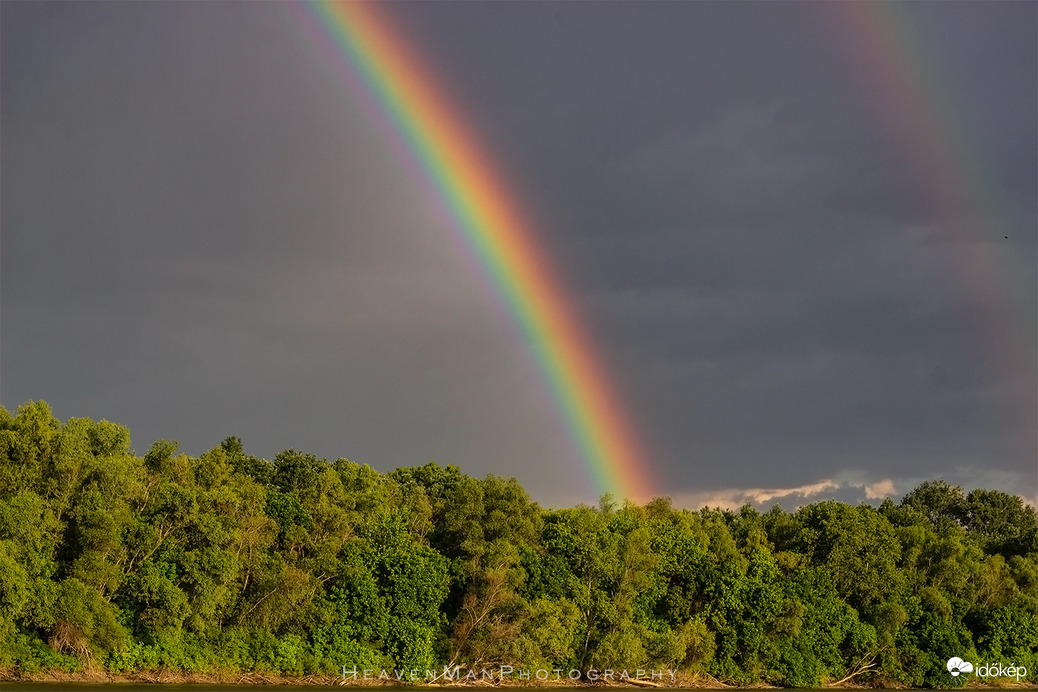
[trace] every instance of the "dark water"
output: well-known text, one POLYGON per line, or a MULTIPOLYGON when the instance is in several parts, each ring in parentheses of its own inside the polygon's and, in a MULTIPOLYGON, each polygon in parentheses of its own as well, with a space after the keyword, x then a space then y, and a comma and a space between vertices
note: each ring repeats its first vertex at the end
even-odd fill
MULTIPOLYGON (((358 686, 347 687, 335 685, 255 685, 251 684, 235 685, 143 683, 139 682, 121 683, 88 683, 34 682, 30 683, 16 682, 0 682, 0 692, 314 692, 318 690, 351 690, 376 689, 380 692, 412 692, 423 689, 419 687, 397 688, 388 687, 365 688, 358 686)), ((565 692, 559 688, 554 688, 559 692, 565 692)))
MULTIPOLYGON (((415 686, 400 688, 378 686, 367 688, 356 685, 349 686, 329 685, 255 685, 251 684, 235 685, 143 683, 138 682, 126 683, 88 683, 34 682, 30 683, 16 682, 0 682, 0 692, 314 692, 318 690, 329 689, 359 692, 366 689, 376 690, 380 692, 414 692, 425 689, 443 690, 452 688, 426 688, 415 686)), ((565 688, 554 687, 545 689, 554 692, 577 692, 565 688)))
MULTIPOLYGON (((72 684, 56 683, 18 683, 0 682, 0 692, 313 692, 327 687, 319 685, 300 686, 284 685, 228 685, 141 683, 100 683, 96 684, 76 683, 72 684)), ((359 686, 345 686, 329 685, 326 689, 357 690, 373 689, 379 692, 412 692, 425 689, 445 690, 456 689, 470 689, 480 690, 484 688, 425 688, 413 686, 404 688, 382 687, 366 688, 359 686)), ((532 687, 532 689, 546 690, 550 692, 587 692, 588 688, 532 687)), ((906 692, 903 690, 886 690, 869 688, 869 692, 906 692)), ((799 690, 789 689, 782 692, 818 692, 818 690, 799 690)), ((610 689, 638 690, 644 688, 626 687, 610 689)), ((739 688, 726 688, 724 692, 731 692, 739 688)), ((662 692, 666 692, 666 688, 651 688, 662 692)), ((700 687, 695 692, 710 692, 700 687)), ((524 689, 516 687, 509 687, 504 689, 524 689)), ((682 688, 683 692, 687 692, 687 688, 682 688)))
MULTIPOLYGON (((471 690, 477 692, 485 688, 447 687, 436 687, 426 688, 415 686, 400 688, 378 686, 367 688, 361 686, 315 685, 298 686, 292 685, 220 685, 198 684, 132 683, 69 683, 47 682, 21 683, 0 682, 0 692, 314 692, 321 689, 350 690, 358 691, 368 689, 384 692, 415 692, 419 690, 471 690)), ((588 688, 538 687, 530 688, 550 692, 588 692, 588 688)), ((611 689, 639 690, 643 688, 628 687, 611 689)), ((522 687, 507 687, 503 690, 520 690, 522 687)), ((665 690, 665 688, 652 688, 656 690, 665 690)), ((727 688, 729 692, 735 688, 727 688)), ((883 692, 878 690, 869 692, 883 692)))
MULTIPOLYGON (((414 692, 424 690, 462 690, 471 689, 477 692, 485 688, 446 687, 427 687, 411 686, 400 688, 377 686, 368 688, 357 685, 346 686, 330 685, 307 685, 303 686, 287 685, 254 685, 250 684, 236 685, 140 683, 69 683, 47 682, 22 683, 0 682, 0 692, 314 692, 325 689, 330 689, 350 691, 373 690, 380 692, 414 692)), ((549 692, 587 692, 587 688, 531 687, 549 692)), ((520 687, 508 687, 502 689, 520 690, 520 687)), ((623 689, 634 690, 640 689, 632 687, 623 689)), ((734 688, 727 688, 729 692, 734 688)))
MULTIPOLYGON (((317 685, 298 686, 292 685, 219 685, 197 684, 129 683, 21 683, 0 682, 0 692, 314 692, 321 689, 356 690, 374 689, 380 692, 414 692, 418 690, 485 689, 460 687, 454 688, 409 686, 404 688, 384 687, 379 686, 368 688, 359 686, 317 685)), ((587 692, 589 688, 531 687, 531 689, 545 690, 549 692, 587 692)), ((653 689, 665 692, 667 688, 639 688, 635 687, 615 688, 598 687, 599 690, 609 689, 646 690, 653 689)), ((816 690, 801 690, 789 689, 782 692, 819 692, 816 690)), ((893 690, 874 689, 870 688, 868 692, 896 692, 893 690)), ((726 692, 731 692, 739 688, 726 688, 726 692)), ((697 692, 708 692, 701 688, 697 688, 697 692)), ((509 687, 504 689, 524 689, 517 687, 509 687)), ((687 688, 680 688, 687 692, 687 688)))
MULTIPOLYGON (((126 683, 82 683, 38 682, 29 683, 15 682, 0 682, 0 692, 313 692, 320 689, 349 689, 335 685, 322 686, 318 685, 297 686, 293 685, 227 685, 143 683, 138 682, 126 683)), ((401 688, 379 687, 380 692, 404 692, 401 688)), ((408 692, 418 689, 411 687, 408 692)))
MULTIPOLYGON (((399 688, 377 686, 370 688, 358 686, 320 685, 268 685, 254 684, 230 685, 145 683, 138 682, 124 683, 105 683, 17 682, 0 682, 0 692, 314 692, 325 689, 332 690, 359 691, 367 689, 373 689, 379 692, 413 692, 424 689, 445 689, 443 688, 424 688, 417 686, 399 688)), ((567 692, 562 688, 550 688, 552 692, 567 692)))
MULTIPOLYGON (((0 682, 0 692, 313 692, 320 689, 350 689, 333 685, 324 686, 318 685, 297 686, 293 685, 227 685, 143 683, 138 682, 126 683, 82 683, 38 682, 31 683, 13 682, 0 682)), ((400 688, 380 687, 379 692, 405 692, 400 688)), ((408 692, 414 692, 417 688, 411 687, 408 692)))

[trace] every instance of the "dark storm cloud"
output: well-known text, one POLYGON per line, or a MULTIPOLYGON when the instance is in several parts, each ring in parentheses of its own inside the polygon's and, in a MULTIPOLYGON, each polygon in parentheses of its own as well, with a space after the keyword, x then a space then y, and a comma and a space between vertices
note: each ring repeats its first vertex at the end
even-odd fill
MULTIPOLYGON (((1036 131, 1035 7, 1027 3, 903 5, 937 77, 966 175, 1006 222, 1006 230, 959 243, 932 206, 926 185, 848 65, 838 37, 813 3, 403 3, 384 6, 458 106, 533 223, 580 310, 668 488, 688 501, 796 503, 827 495, 872 500, 932 477, 1008 489, 1035 484, 1033 428, 1023 423, 1035 405, 1033 358, 1009 363, 990 330, 1018 319, 1018 353, 1034 338, 1036 131), (983 286, 966 271, 990 261, 1025 289, 983 286), (999 315, 991 300, 1016 300, 999 315)), ((295 15, 280 5, 211 4, 6 3, 3 8, 3 404, 46 397, 61 415, 105 417, 130 425, 139 449, 159 437, 177 437, 195 454, 231 433, 243 436, 247 450, 266 456, 289 446, 389 467, 435 459, 474 474, 516 475, 539 499, 566 504, 593 498, 525 348, 441 210, 295 15)))
POLYGON ((509 445, 534 458, 553 459, 568 451, 561 432, 544 408, 520 349, 509 345, 491 298, 460 259, 440 213, 423 204, 420 191, 386 152, 386 144, 344 91, 335 68, 305 46, 303 29, 273 5, 249 10, 233 4, 135 6, 6 4, 4 44, 4 403, 12 407, 29 398, 47 398, 61 415, 107 417, 130 425, 139 453, 160 437, 175 437, 196 454, 230 434, 242 435, 248 450, 268 457, 289 446, 389 467, 435 460, 474 464, 476 473, 525 474, 492 452, 509 445))
MULTIPOLYGON (((992 311, 961 272, 970 251, 935 247, 933 241, 947 238, 926 198, 928 184, 884 129, 875 104, 854 81, 837 43, 810 5, 700 4, 692 8, 673 5, 551 8, 534 45, 512 28, 535 12, 488 12, 482 32, 471 32, 466 43, 435 42, 458 86, 478 102, 492 145, 505 150, 562 264, 590 289, 581 300, 656 451, 688 484, 805 484, 842 469, 867 467, 873 474, 930 476, 955 473, 969 464, 1003 464, 1031 477, 1033 446, 1015 408, 1034 405, 1030 385, 1016 383, 1017 396, 1005 396, 1006 379, 1029 375, 997 364, 984 314, 992 311), (484 57, 470 69, 463 57, 471 52, 484 57)), ((1023 198, 1019 254, 1034 253, 1034 39, 1026 30, 1029 10, 1016 5, 999 17, 962 3, 950 12, 908 8, 950 79, 943 96, 962 111, 934 113, 952 123, 961 112, 960 137, 946 146, 978 149, 967 176, 984 174, 1001 196, 1023 198), (1001 23, 1016 24, 1007 41, 999 39, 1001 23)))

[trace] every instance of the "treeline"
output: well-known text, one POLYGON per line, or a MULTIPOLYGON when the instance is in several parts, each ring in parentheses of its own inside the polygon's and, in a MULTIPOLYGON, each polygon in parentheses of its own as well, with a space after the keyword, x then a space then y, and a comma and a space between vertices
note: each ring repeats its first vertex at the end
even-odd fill
POLYGON ((663 497, 642 506, 603 499, 599 506, 545 510, 513 478, 473 478, 435 464, 380 473, 340 458, 333 463, 288 449, 269 461, 246 454, 236 437, 196 458, 177 453, 177 443, 160 440, 141 458, 132 454, 126 427, 82 418, 56 421, 45 402, 24 404, 15 416, 0 407, 0 667, 11 673, 96 667, 123 673, 149 670, 262 672, 299 675, 357 669, 441 669, 445 664, 480 669, 504 665, 532 669, 671 669, 733 683, 810 687, 851 677, 855 682, 948 687, 972 676, 951 677, 944 666, 949 657, 1027 667, 1032 682, 1038 669, 1038 522, 1034 509, 1002 491, 964 491, 940 481, 924 483, 897 504, 888 499, 877 508, 822 501, 789 513, 776 506, 769 511, 680 510, 663 497))

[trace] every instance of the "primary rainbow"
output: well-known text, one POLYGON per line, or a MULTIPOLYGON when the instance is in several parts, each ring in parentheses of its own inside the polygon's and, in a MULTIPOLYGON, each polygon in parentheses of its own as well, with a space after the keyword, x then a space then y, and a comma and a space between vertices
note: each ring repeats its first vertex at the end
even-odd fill
POLYGON ((549 262, 537 244, 536 237, 480 143, 475 138, 458 112, 444 99, 435 80, 384 17, 376 2, 320 2, 308 5, 346 62, 361 78, 428 179, 495 286, 500 297, 518 326, 554 397, 597 492, 646 501, 653 490, 650 467, 631 426, 549 262))

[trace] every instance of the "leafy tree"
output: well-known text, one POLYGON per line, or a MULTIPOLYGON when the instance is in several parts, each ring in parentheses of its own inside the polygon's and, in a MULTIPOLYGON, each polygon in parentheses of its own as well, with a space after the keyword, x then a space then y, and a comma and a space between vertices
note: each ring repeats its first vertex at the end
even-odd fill
POLYGON ((30 491, 23 491, 9 499, 0 501, 0 543, 3 547, 4 561, 12 567, 3 580, 3 599, 14 608, 7 612, 8 626, 20 623, 31 631, 41 631, 54 625, 52 608, 60 566, 56 558, 62 539, 61 524, 42 498, 30 491))
POLYGON ((132 614, 132 626, 137 637, 148 643, 154 643, 160 635, 178 632, 191 612, 187 596, 180 588, 176 565, 169 562, 146 560, 126 580, 122 586, 116 600, 126 613, 132 614))
POLYGON ((961 486, 952 486, 942 480, 924 482, 912 491, 905 495, 902 501, 902 506, 911 508, 922 514, 930 524, 938 528, 944 528, 951 524, 963 525, 967 522, 968 506, 961 486))
POLYGON ((1000 554, 1006 557, 1038 552, 1038 515, 1033 507, 1024 504, 1021 498, 1001 491, 977 489, 970 492, 965 500, 964 523, 967 529, 986 552, 1000 554))
POLYGON ((665 497, 641 506, 604 497, 596 507, 543 510, 514 479, 469 477, 453 466, 431 464, 384 473, 341 459, 331 462, 288 449, 269 461, 248 455, 234 436, 196 458, 179 452, 177 442, 160 440, 141 458, 131 453, 129 430, 106 420, 56 420, 45 402, 29 402, 13 414, 0 407, 0 665, 27 672, 100 666, 112 671, 224 669, 293 675, 336 672, 341 665, 422 670, 448 663, 474 667, 606 668, 675 668, 728 682, 806 687, 846 683, 939 686, 953 684, 943 666, 951 650, 971 660, 1007 660, 1038 672, 1038 522, 1034 510, 1006 492, 957 488, 939 480, 922 484, 897 504, 888 499, 877 508, 822 501, 796 510, 679 510, 665 497))
POLYGON ((892 525, 877 511, 865 505, 853 507, 830 501, 808 505, 797 512, 803 528, 797 546, 814 564, 826 566, 839 593, 854 607, 860 610, 867 610, 878 604, 895 600, 905 581, 897 566, 901 553, 901 547, 892 525))
POLYGON ((387 517, 386 521, 374 528, 357 550, 350 550, 341 575, 332 588, 341 624, 364 646, 383 650, 396 667, 424 669, 433 667, 433 645, 443 623, 440 609, 447 592, 447 564, 443 557, 430 548, 412 542, 402 521, 387 517))
POLYGON ((60 423, 52 414, 47 402, 27 402, 19 408, 13 419, 4 408, 0 416, 0 499, 5 499, 24 491, 30 491, 38 494, 43 492, 44 470, 51 464, 55 450, 60 423))
POLYGON ((50 616, 54 623, 50 629, 49 645, 57 651, 71 653, 89 663, 97 653, 110 652, 124 646, 126 633, 117 620, 115 610, 96 590, 74 578, 64 580, 58 584, 50 616))

